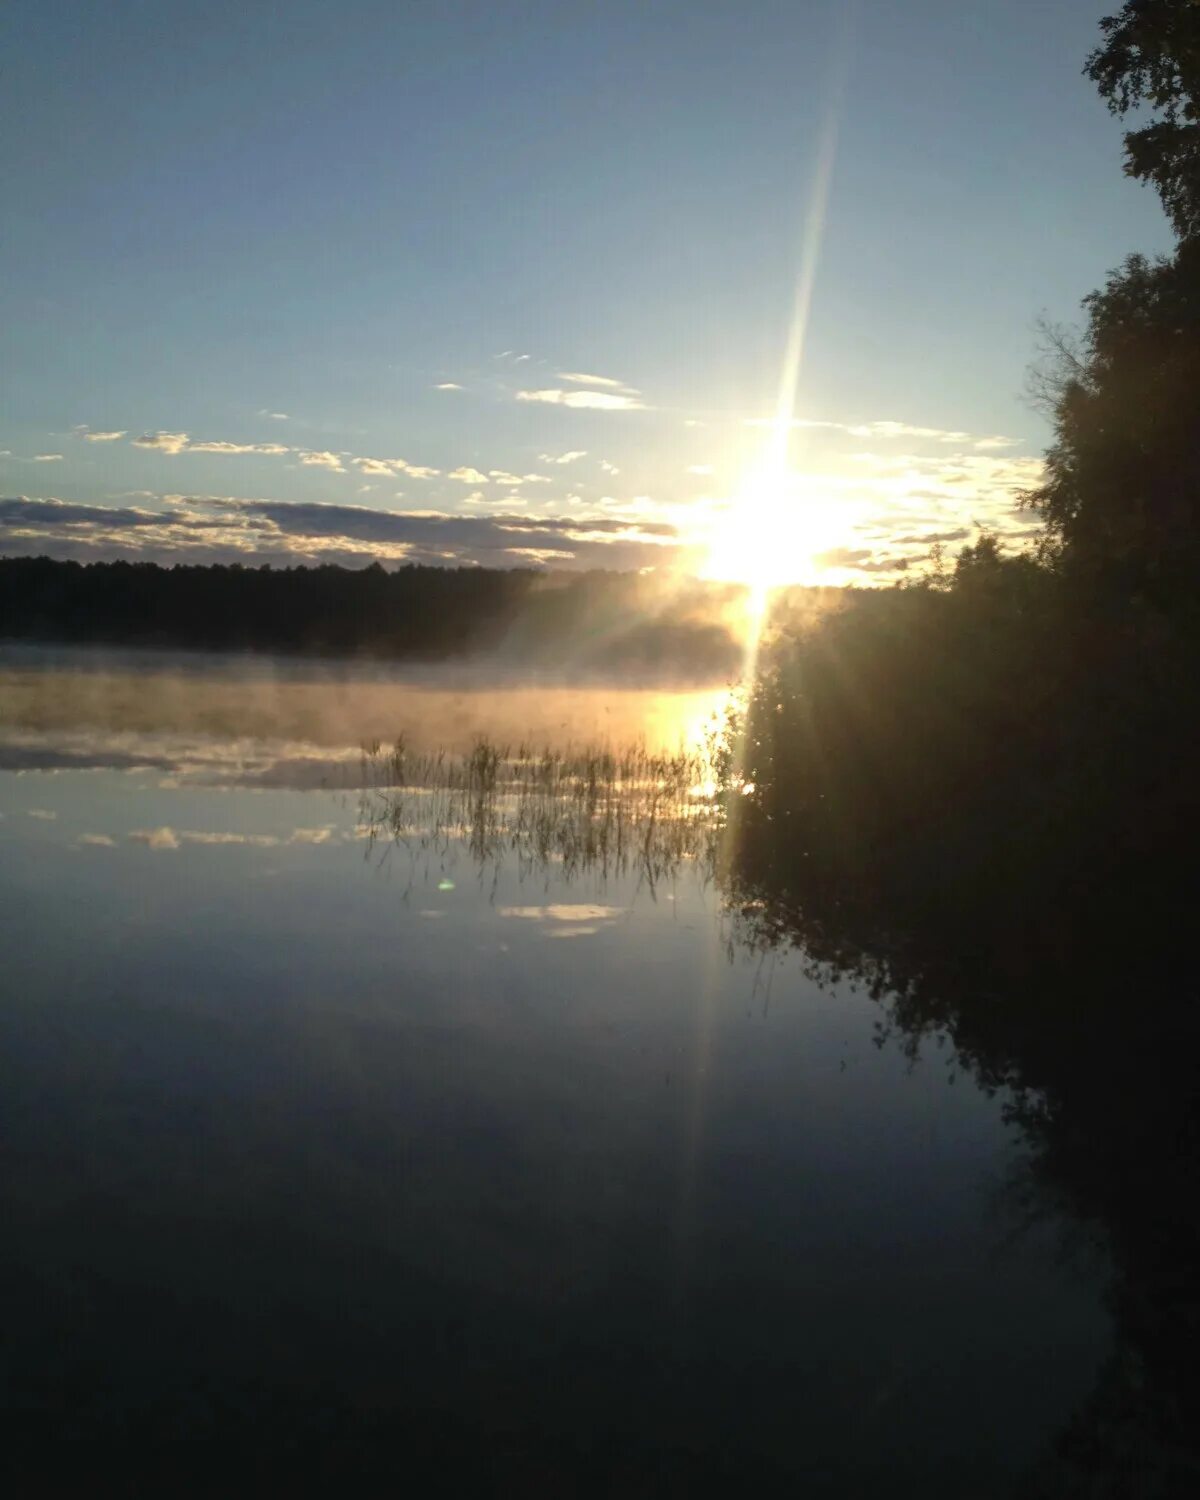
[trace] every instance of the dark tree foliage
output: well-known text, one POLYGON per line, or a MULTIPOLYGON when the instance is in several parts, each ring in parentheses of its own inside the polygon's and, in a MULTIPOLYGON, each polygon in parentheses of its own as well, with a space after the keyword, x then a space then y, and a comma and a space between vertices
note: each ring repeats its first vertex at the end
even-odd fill
POLYGON ((429 660, 503 651, 516 661, 592 669, 665 670, 710 678, 735 672, 739 651, 722 621, 731 591, 714 586, 668 592, 653 579, 610 571, 551 576, 530 570, 406 566, 390 573, 377 563, 359 571, 336 567, 161 566, 145 562, 78 563, 41 558, 0 558, 0 637, 46 641, 206 650, 237 650, 429 660))
POLYGON ((1181 240, 1200 234, 1200 7, 1195 0, 1130 0, 1119 13, 1100 22, 1106 42, 1090 56, 1085 70, 1116 115, 1146 108, 1156 117, 1150 123, 1126 133, 1126 173, 1154 185, 1181 240))
POLYGON ((796 943, 819 971, 866 980, 909 1045, 938 1030, 985 1085, 1012 1089, 1011 1113, 1031 1149, 1025 1186, 1031 1213, 1064 1205, 1094 1228, 1111 1264, 1115 1347, 1093 1394, 1030 1491, 1043 1496, 1170 1497, 1200 1495, 1200 1297, 1194 1288, 1200 1233, 1195 1183, 1200 1150, 1200 1018, 1194 960, 1195 852, 1200 843, 1195 757, 1200 738, 1200 62, 1200 2, 1134 0, 1103 24, 1105 41, 1086 69, 1117 113, 1147 107, 1154 119, 1127 136, 1127 171, 1157 187, 1180 238, 1171 258, 1130 257, 1085 304, 1089 322, 1079 349, 1063 344, 1049 392, 1055 430, 1043 484, 1027 498, 1045 525, 1035 557, 1010 558, 987 536, 913 586, 850 596, 809 629, 779 633, 748 700, 737 766, 754 791, 738 797, 728 878, 744 932, 761 944, 796 943))
POLYGON ((1047 456, 1045 483, 1028 498, 1047 523, 1048 540, 1067 573, 1111 595, 1146 598, 1175 613, 1192 605, 1200 567, 1200 255, 1200 243, 1183 246, 1173 258, 1154 260, 1133 256, 1084 302, 1089 320, 1083 349, 1064 371, 1055 408, 1055 441, 1047 456))

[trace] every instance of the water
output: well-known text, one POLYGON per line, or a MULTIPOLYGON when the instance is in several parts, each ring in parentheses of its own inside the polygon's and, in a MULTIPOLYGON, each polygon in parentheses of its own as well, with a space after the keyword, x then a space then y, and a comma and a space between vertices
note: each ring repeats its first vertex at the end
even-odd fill
POLYGON ((725 694, 482 682, 469 674, 317 673, 303 666, 22 655, 0 661, 0 932, 6 1408, 10 1451, 40 1465, 67 1451, 178 1486, 212 1472, 402 1478, 434 1460, 447 1488, 625 1496, 786 1482, 818 1494, 1007 1494, 1088 1396, 1110 1339, 1095 1267, 1064 1251, 1062 1223, 1018 1224, 1022 1154, 999 1097, 986 1097, 931 1036, 914 1062, 877 1034, 887 1008, 847 986, 818 987, 799 953, 742 953, 718 888, 691 859, 653 880, 635 859, 621 870, 474 851, 466 827, 398 845, 373 835, 360 793, 361 741, 405 731, 414 744, 463 748, 475 732, 564 742, 641 733, 650 745, 693 743, 725 694))

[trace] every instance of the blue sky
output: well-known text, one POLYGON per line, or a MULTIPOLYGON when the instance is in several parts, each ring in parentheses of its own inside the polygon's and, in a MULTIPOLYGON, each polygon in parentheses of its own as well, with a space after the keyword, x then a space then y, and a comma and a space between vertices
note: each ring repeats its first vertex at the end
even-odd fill
POLYGON ((822 134, 835 122, 837 141, 798 390, 791 473, 775 547, 802 551, 819 541, 829 578, 887 576, 890 563, 987 519, 1018 533, 1011 496, 1034 477, 1047 429, 1020 397, 1040 312, 1062 320, 1126 253, 1170 245, 1156 198, 1122 177, 1120 130, 1080 72, 1112 0, 746 0, 742 3, 290 3, 9 3, 5 38, 0 328, 5 345, 0 494, 42 501, 36 512, 4 502, 0 549, 82 555, 521 561, 638 566, 695 560, 694 544, 735 517, 775 402, 822 134))

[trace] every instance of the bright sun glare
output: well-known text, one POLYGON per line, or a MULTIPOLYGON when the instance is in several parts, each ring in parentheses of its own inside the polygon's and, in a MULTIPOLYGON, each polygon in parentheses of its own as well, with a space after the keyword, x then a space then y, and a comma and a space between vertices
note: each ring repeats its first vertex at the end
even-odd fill
POLYGON ((846 523, 842 505, 815 492, 802 475, 789 470, 783 463, 767 462, 750 474, 710 536, 704 574, 707 578, 748 584, 756 592, 788 584, 820 582, 823 554, 845 539, 846 523))

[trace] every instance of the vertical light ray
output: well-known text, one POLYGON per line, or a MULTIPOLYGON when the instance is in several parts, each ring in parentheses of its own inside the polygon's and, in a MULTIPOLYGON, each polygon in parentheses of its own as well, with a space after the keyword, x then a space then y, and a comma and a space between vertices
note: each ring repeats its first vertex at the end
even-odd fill
MULTIPOLYGON (((825 230, 859 0, 834 0, 835 18, 828 99, 817 143, 813 175, 803 215, 799 263, 783 359, 775 415, 761 470, 740 509, 739 522, 769 547, 773 538, 790 532, 781 522, 783 509, 789 502, 787 480, 796 403, 812 301, 825 230)), ((698 1181, 709 1077, 712 1071, 715 1036, 717 977, 725 959, 720 934, 713 930, 705 976, 697 1000, 695 1044, 685 1113, 678 1224, 681 1307, 685 1296, 696 1230, 698 1181)), ((748 711, 758 669, 759 652, 771 591, 766 581, 751 583, 742 675, 745 701, 732 748, 730 800, 721 858, 727 869, 733 857, 737 831, 736 801, 745 777, 748 711)))

